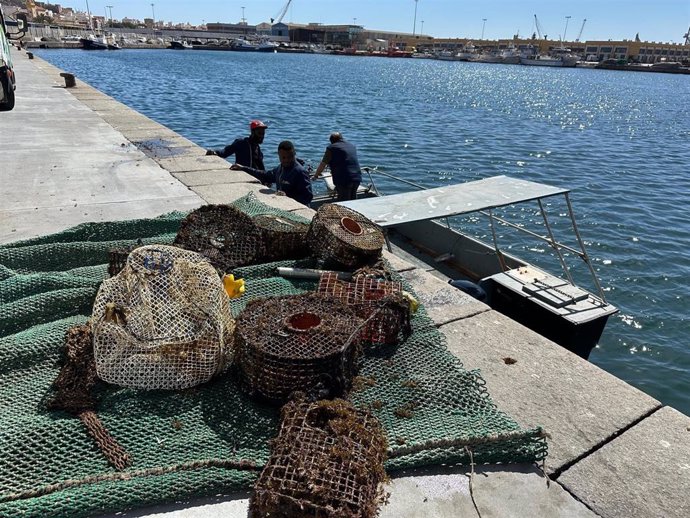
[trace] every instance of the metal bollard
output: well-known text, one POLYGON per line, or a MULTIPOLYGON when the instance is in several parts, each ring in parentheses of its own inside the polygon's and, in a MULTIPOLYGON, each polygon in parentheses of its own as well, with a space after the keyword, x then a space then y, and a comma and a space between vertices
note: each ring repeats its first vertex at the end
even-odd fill
POLYGON ((34 57, 34 56, 32 52, 27 52, 27 55, 30 60, 35 58, 34 57))
POLYGON ((73 74, 64 72, 59 75, 65 79, 65 87, 67 88, 71 88, 76 86, 75 76, 73 74))

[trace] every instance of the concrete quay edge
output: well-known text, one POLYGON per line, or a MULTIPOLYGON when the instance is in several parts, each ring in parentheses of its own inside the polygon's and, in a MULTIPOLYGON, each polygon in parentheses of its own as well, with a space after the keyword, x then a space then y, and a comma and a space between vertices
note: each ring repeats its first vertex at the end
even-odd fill
MULTIPOLYGON (((540 471, 531 466, 479 466, 473 476, 474 498, 482 516, 647 516, 687 516, 687 504, 690 442, 690 418, 661 404, 647 395, 445 284, 442 275, 385 252, 395 269, 404 275, 445 337, 450 351, 461 359, 467 369, 480 369, 494 402, 524 427, 543 426, 548 435, 549 453, 544 470, 555 479, 549 486, 540 471), (635 502, 635 512, 625 505, 625 501, 635 502), (518 360, 509 365, 504 358, 518 360)), ((75 135, 57 125, 42 123, 22 103, 37 103, 50 95, 54 105, 71 105, 70 117, 77 113, 85 118, 79 123, 109 124, 96 140, 106 138, 109 163, 91 162, 90 177, 98 167, 103 180, 116 180, 112 192, 120 196, 114 213, 106 199, 100 203, 101 211, 75 211, 60 221, 63 229, 81 222, 150 217, 175 209, 188 210, 203 203, 227 203, 253 190, 263 202, 310 217, 315 212, 264 187, 247 175, 229 170, 229 163, 217 157, 205 157, 202 148, 79 80, 75 89, 61 88, 60 70, 39 58, 29 61, 22 52, 14 54, 18 78, 17 107, 8 120, 18 131, 28 118, 37 127, 35 148, 58 141, 67 144, 75 135), (160 197, 137 195, 143 187, 129 191, 121 186, 111 166, 119 160, 131 164, 146 181, 162 177, 160 197), (149 156, 132 143, 159 139, 177 150, 174 157, 149 156), (33 81, 21 83, 24 75, 33 81)), ((382 517, 452 516, 477 514, 470 495, 467 468, 440 467, 393 474, 390 504, 382 509, 382 517)), ((70 168, 52 186, 57 196, 33 202, 33 185, 20 183, 23 156, 10 154, 10 166, 1 180, 17 181, 19 189, 0 212, 0 243, 27 237, 36 230, 43 234, 58 231, 53 223, 72 207, 72 187, 65 176, 88 175, 82 168, 70 168), (7 227, 22 218, 23 230, 10 234, 7 227)), ((180 503, 117 513, 121 516, 246 516, 246 492, 203 501, 180 503)), ((62 166, 80 160, 89 139, 72 146, 71 154, 63 149, 62 166)), ((18 143, 1 138, 0 152, 14 152, 18 143)), ((90 196, 95 184, 79 179, 78 187, 90 196)), ((39 174, 53 174, 48 168, 39 168, 39 174)))

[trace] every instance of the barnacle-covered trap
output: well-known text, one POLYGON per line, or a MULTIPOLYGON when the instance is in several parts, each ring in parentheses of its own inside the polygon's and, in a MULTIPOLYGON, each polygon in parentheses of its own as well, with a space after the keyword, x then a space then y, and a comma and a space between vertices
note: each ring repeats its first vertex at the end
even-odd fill
POLYGON ((222 371, 230 358, 234 323, 229 311, 228 298, 213 266, 199 254, 171 246, 151 245, 138 248, 129 254, 125 268, 116 276, 103 282, 97 294, 93 309, 94 337, 94 351, 98 376, 105 381, 123 386, 147 389, 183 389, 208 381, 213 375, 222 371))
POLYGON ((382 485, 386 477, 383 466, 387 445, 383 430, 377 419, 367 412, 355 409, 350 403, 340 399, 310 403, 303 401, 291 401, 282 408, 280 433, 272 443, 269 461, 255 484, 255 492, 250 501, 249 516, 253 518, 268 517, 367 518, 376 516, 384 497, 382 485))
POLYGON ((277 215, 269 214, 259 214, 252 218, 254 223, 261 233, 261 250, 260 259, 267 262, 271 261, 303 258, 310 254, 306 241, 309 225, 277 215))
POLYGON ((174 242, 176 246, 199 253, 210 260, 213 265, 225 272, 231 271, 235 267, 250 264, 257 260, 261 254, 262 240, 261 232, 249 215, 234 207, 227 205, 205 205, 193 211, 181 221, 180 228, 174 242))
POLYGON ((364 216, 354 210, 335 204, 324 204, 318 210, 311 223, 307 239, 315 257, 327 264, 333 264, 343 266, 349 269, 353 269, 374 261, 380 256, 384 241, 384 237, 380 228, 364 216))
POLYGON ((363 342, 374 344, 395 344, 401 332, 405 337, 411 333, 410 320, 410 303, 404 296, 401 282, 387 281, 366 275, 357 275, 353 277, 351 282, 339 279, 336 272, 326 272, 321 275, 317 292, 325 296, 334 298, 353 308, 359 316, 366 321, 360 336, 363 342))
POLYGON ((356 315, 355 311, 340 301, 322 297, 314 293, 310 294, 259 299, 250 302, 239 316, 235 333, 236 362, 241 372, 244 387, 251 394, 273 402, 283 403, 293 391, 304 391, 320 393, 322 397, 338 395, 348 388, 355 373, 359 349, 359 333, 363 320, 356 315))

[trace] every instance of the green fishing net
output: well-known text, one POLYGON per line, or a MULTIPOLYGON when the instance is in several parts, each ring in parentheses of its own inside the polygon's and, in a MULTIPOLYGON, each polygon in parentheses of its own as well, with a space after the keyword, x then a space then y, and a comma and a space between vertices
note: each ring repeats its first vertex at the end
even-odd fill
MULTIPOLYGON (((88 516, 166 502, 227 493, 250 486, 269 457, 268 440, 277 434, 279 409, 249 400, 230 374, 184 391, 144 391, 101 384, 96 391, 98 416, 110 433, 129 454, 133 463, 122 473, 109 465, 79 420, 65 412, 48 410, 47 401, 53 396, 52 384, 60 370, 66 329, 88 320, 99 284, 107 277, 108 249, 142 244, 171 244, 184 214, 174 213, 152 219, 86 224, 52 235, 0 247, 0 502, 0 516, 88 516)), ((446 348, 445 339, 422 308, 412 317, 412 335, 398 346, 380 346, 366 349, 351 398, 355 406, 368 408, 379 418, 389 438, 387 470, 451 462, 497 463, 533 462, 546 457, 546 442, 540 429, 523 430, 509 417, 494 407, 478 371, 468 371, 446 348)), ((232 272, 246 281, 246 295, 230 302, 235 317, 252 298, 304 293, 316 289, 316 283, 276 277, 276 266, 309 267, 310 259, 240 267, 232 272)), ((262 204, 247 196, 234 205, 251 215, 272 214, 304 223, 303 218, 262 204)))

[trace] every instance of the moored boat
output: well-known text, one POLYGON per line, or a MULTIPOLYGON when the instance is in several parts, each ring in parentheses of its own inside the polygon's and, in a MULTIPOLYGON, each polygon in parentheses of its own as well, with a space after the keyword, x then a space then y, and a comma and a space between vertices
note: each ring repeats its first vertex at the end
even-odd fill
POLYGON ((170 42, 170 44, 169 49, 180 50, 190 50, 194 47, 191 44, 186 41, 178 41, 174 40, 170 42))
MULTIPOLYGON (((472 287, 471 291, 485 293, 487 303, 493 308, 586 359, 597 343, 610 316, 619 310, 607 301, 578 230, 567 189, 503 176, 496 176, 477 181, 381 197, 373 183, 359 192, 359 199, 340 203, 364 215, 385 229, 389 246, 433 268, 451 279, 460 281, 472 287), (504 251, 499 245, 496 227, 500 225, 545 243, 550 247, 563 272, 556 275, 504 251), (494 209, 537 203, 544 225, 544 236, 495 214, 494 209), (553 227, 547 216, 542 199, 553 205, 555 197, 561 197, 573 234, 573 239, 555 240, 553 227), (490 244, 458 229, 453 219, 471 215, 488 217, 490 244), (587 267, 594 293, 576 285, 570 265, 566 264, 568 257, 582 260, 587 267)), ((324 198, 315 198, 313 205, 324 203, 324 198)), ((412 185, 408 181, 385 175, 412 185)))
POLYGON ((573 55, 570 49, 563 47, 555 47, 548 55, 541 54, 534 56, 521 58, 521 64, 531 66, 567 67, 575 67, 580 60, 577 56, 573 55))

